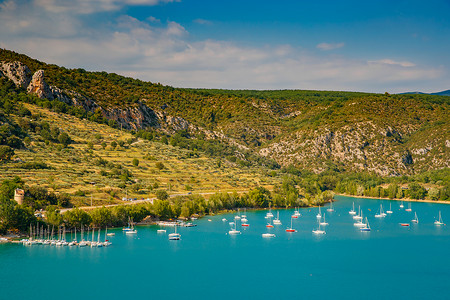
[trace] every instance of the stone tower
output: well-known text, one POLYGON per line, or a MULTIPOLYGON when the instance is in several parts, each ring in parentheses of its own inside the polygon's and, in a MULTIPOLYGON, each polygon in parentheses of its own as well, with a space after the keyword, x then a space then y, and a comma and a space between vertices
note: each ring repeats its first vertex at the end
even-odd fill
POLYGON ((24 196, 24 190, 20 189, 15 189, 14 199, 19 205, 23 204, 24 196))

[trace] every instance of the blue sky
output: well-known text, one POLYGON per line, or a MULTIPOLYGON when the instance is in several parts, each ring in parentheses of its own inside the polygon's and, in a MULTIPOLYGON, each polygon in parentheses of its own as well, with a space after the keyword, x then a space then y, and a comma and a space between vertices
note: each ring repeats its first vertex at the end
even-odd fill
POLYGON ((106 71, 178 87, 196 87, 242 89, 298 89, 343 90, 375 92, 394 92, 414 91, 433 92, 450 89, 450 1, 274 1, 234 0, 220 1, 178 0, 0 0, 0 47, 23 53, 43 61, 71 68, 81 67, 93 71, 106 71))

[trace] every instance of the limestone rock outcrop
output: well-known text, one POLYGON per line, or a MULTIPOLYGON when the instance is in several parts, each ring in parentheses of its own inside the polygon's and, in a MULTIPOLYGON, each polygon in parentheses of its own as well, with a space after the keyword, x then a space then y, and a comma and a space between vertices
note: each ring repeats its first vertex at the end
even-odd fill
POLYGON ((21 62, 16 61, 14 62, 0 62, 0 75, 2 75, 13 81, 16 85, 25 88, 27 88, 31 80, 31 72, 29 68, 21 62))
POLYGON ((44 77, 44 71, 42 70, 37 70, 39 71, 35 72, 27 88, 27 92, 30 93, 36 94, 39 98, 53 100, 53 94, 48 84, 45 82, 44 77))

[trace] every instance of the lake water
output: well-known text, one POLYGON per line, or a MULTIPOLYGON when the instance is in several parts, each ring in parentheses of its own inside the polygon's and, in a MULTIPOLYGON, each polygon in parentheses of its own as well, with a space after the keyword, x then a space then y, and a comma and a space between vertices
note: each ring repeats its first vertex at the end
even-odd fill
POLYGON ((450 299, 450 227, 433 225, 440 209, 444 222, 450 220, 450 205, 422 203, 412 203, 412 213, 399 208, 400 202, 350 198, 339 196, 334 204, 335 212, 331 213, 322 208, 327 220, 326 235, 314 236, 311 231, 317 227, 316 215, 319 209, 300 209, 302 216, 292 222, 297 233, 286 233, 293 210, 279 210, 280 218, 283 224, 274 228, 275 238, 262 238, 261 234, 268 231, 266 227, 265 211, 246 212, 250 227, 243 229, 241 235, 233 236, 227 235, 233 215, 220 215, 195 221, 199 226, 191 228, 178 228, 182 236, 181 241, 169 241, 167 236, 174 228, 167 228, 167 234, 157 234, 157 226, 138 227, 138 235, 124 235, 120 229, 115 230, 117 236, 109 238, 114 244, 107 248, 56 247, 39 245, 29 246, 8 244, 0 245, 0 299, 182 299, 286 299, 290 298, 305 299, 317 298, 328 299, 450 299), (372 228, 372 232, 361 232, 353 225, 354 221, 348 213, 354 200, 357 209, 360 205, 372 228), (387 211, 391 202, 393 214, 380 219, 374 217, 381 203, 387 211), (417 211, 420 222, 409 227, 401 227, 398 223, 409 222, 414 216, 417 211))

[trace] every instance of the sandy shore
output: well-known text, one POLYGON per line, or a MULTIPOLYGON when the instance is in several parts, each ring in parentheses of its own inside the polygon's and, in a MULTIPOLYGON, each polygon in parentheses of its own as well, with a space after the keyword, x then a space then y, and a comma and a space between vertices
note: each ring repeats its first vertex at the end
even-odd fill
POLYGON ((441 201, 425 200, 421 200, 406 198, 399 199, 395 198, 393 199, 381 197, 375 198, 376 197, 360 196, 353 195, 341 194, 335 193, 335 195, 350 197, 355 198, 361 198, 377 200, 389 200, 396 201, 415 202, 435 203, 442 204, 450 204, 450 201, 441 201))

